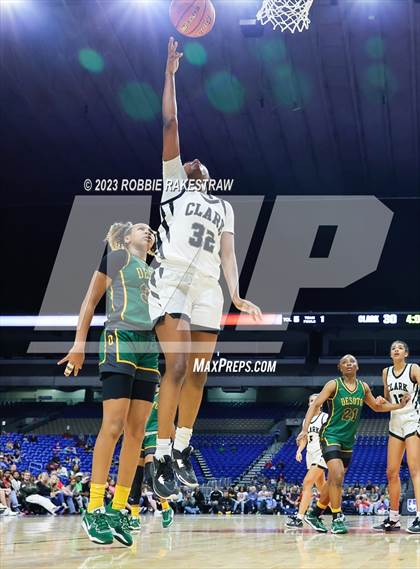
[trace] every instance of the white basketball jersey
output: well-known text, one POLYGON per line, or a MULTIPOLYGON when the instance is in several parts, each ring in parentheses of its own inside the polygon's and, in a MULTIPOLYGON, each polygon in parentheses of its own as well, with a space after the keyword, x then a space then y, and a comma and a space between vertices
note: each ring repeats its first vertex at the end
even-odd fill
POLYGON ((418 384, 413 382, 410 377, 411 368, 411 364, 406 364, 404 370, 399 374, 395 374, 393 366, 388 367, 387 371, 386 380, 387 385, 390 396, 391 403, 399 403, 405 394, 410 394, 411 399, 404 408, 392 411, 392 414, 400 414, 412 412, 419 407, 419 388, 418 384))
POLYGON ((192 191, 184 188, 181 183, 187 181, 187 177, 179 155, 174 159, 163 163, 163 174, 164 188, 160 207, 161 221, 157 238, 158 259, 162 264, 183 270, 198 270, 204 275, 220 279, 220 256, 221 234, 226 231, 234 233, 234 215, 231 205, 227 202, 197 190, 192 191))
POLYGON ((322 412, 313 418, 308 428, 307 448, 307 452, 311 453, 320 450, 320 432, 323 426, 328 419, 328 413, 322 412))

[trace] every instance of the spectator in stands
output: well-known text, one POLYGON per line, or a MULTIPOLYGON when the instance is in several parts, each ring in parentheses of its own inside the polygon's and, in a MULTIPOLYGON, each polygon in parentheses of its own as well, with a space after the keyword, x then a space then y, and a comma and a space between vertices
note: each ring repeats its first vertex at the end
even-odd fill
POLYGON ((217 514, 221 515, 223 514, 227 515, 231 515, 233 510, 234 502, 229 496, 229 491, 226 489, 224 489, 222 497, 219 501, 217 514))
MULTIPOLYGON (((67 506, 69 514, 73 515, 76 513, 76 509, 74 501, 72 492, 67 489, 58 477, 56 473, 52 473, 49 482, 51 490, 51 496, 55 495, 57 502, 62 502, 67 506)), ((53 498, 53 502, 56 503, 56 502, 53 498)), ((56 505, 61 505, 60 503, 56 505)))
POLYGON ((12 478, 10 469, 6 469, 8 470, 4 470, 3 476, 0 480, 0 487, 4 492, 5 497, 7 506, 12 512, 19 511, 19 505, 17 495, 12 486, 12 478))
POLYGON ((239 506, 242 516, 245 512, 245 508, 248 497, 248 493, 245 488, 244 486, 241 486, 237 494, 235 507, 234 508, 234 514, 238 508, 239 506))
POLYGON ((51 488, 49 474, 46 472, 39 474, 38 480, 36 484, 40 495, 50 499, 52 503, 60 509, 60 513, 67 509, 68 509, 64 499, 64 494, 60 490, 51 488))
POLYGON ((211 493, 209 498, 210 506, 211 506, 210 511, 211 513, 216 514, 220 511, 220 503, 223 497, 223 495, 219 488, 216 487, 211 493))
POLYGON ((9 466, 5 456, 3 453, 0 453, 0 470, 4 470, 5 469, 9 466))
POLYGON ((362 495, 357 496, 355 504, 356 510, 358 511, 359 515, 371 515, 371 514, 373 510, 373 506, 370 502, 366 494, 362 494, 362 495))
POLYGON ((247 512, 248 514, 257 512, 257 502, 258 496, 257 489, 255 485, 251 485, 253 486, 250 486, 247 498, 246 504, 247 512))
POLYGON ((61 465, 57 470, 57 475, 60 477, 64 478, 68 478, 69 476, 68 469, 63 465, 61 465))
POLYGON ((356 509, 355 508, 356 495, 355 495, 353 490, 352 487, 347 487, 343 494, 342 501, 342 508, 344 513, 355 513, 356 509))
POLYGON ((53 457, 49 462, 46 467, 47 472, 48 472, 50 475, 52 471, 57 471, 60 465, 59 464, 59 460, 57 460, 57 457, 53 457))
POLYGON ((193 493, 192 496, 194 498, 196 506, 200 509, 200 513, 204 513, 206 509, 205 499, 203 494, 199 487, 195 488, 193 493))
POLYGON ((273 515, 277 510, 277 503, 275 499, 274 500, 273 495, 271 491, 267 491, 265 494, 264 498, 260 503, 259 510, 259 514, 266 514, 273 515))
MULTIPOLYGON (((65 487, 65 491, 66 495, 71 496, 75 507, 75 513, 80 513, 84 508, 83 499, 77 486, 76 478, 72 477, 69 482, 65 487)), ((71 514, 71 509, 69 505, 69 511, 71 514)), ((80 484, 80 490, 81 488, 81 482, 80 484)))
POLYGON ((200 508, 199 508, 193 495, 187 493, 183 503, 184 514, 195 515, 200 514, 200 508))
POLYGON ((53 504, 49 496, 39 494, 40 488, 31 475, 29 471, 25 471, 23 474, 20 490, 19 498, 23 507, 26 508, 29 513, 38 513, 43 511, 44 509, 53 515, 55 515, 63 510, 63 509, 53 504))
POLYGON ((384 496, 386 495, 382 494, 379 498, 373 505, 373 511, 374 515, 387 515, 389 511, 389 499, 384 496))
POLYGON ((291 492, 284 488, 281 494, 281 501, 278 506, 279 511, 284 514, 292 515, 296 512, 298 507, 299 499, 292 495, 291 492))
POLYGON ((230 486, 228 489, 228 493, 229 497, 233 502, 233 512, 236 508, 237 504, 237 486, 236 489, 234 487, 230 486))
POLYGON ((6 495, 6 490, 0 487, 0 516, 10 516, 17 515, 18 512, 14 512, 10 507, 10 503, 9 496, 6 495))
POLYGON ((16 470, 14 470, 12 475, 11 482, 12 487, 18 497, 18 495, 20 490, 21 482, 21 477, 20 473, 16 470))
POLYGON ((257 507, 257 511, 260 512, 262 502, 265 500, 267 490, 267 486, 263 484, 259 492, 258 490, 256 506, 257 507))
POLYGON ((80 474, 80 466, 78 463, 74 462, 71 467, 70 474, 70 476, 76 476, 80 474))

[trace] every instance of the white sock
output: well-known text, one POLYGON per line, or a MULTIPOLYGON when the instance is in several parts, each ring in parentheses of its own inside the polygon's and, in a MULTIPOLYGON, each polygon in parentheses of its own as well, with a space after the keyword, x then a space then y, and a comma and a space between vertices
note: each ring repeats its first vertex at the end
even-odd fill
POLYGON ((296 517, 300 520, 303 520, 304 516, 305 515, 301 514, 298 513, 296 517))
POLYGON ((158 461, 159 460, 164 456, 168 455, 171 456, 171 439, 163 439, 157 438, 156 447, 155 457, 158 461))
POLYGON ((399 512, 394 510, 390 510, 389 514, 390 516, 390 521, 395 522, 399 521, 400 515, 399 517, 399 512))
POLYGON ((420 520, 420 511, 417 511, 416 516, 416 518, 420 520))
POLYGON ((192 434, 192 429, 185 427, 177 427, 175 436, 174 445, 174 449, 175 449, 181 452, 189 446, 190 441, 192 434))

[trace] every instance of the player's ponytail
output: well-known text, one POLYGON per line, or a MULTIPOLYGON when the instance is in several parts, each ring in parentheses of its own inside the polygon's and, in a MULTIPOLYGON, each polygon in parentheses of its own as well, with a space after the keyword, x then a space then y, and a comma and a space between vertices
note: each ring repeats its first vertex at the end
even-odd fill
POLYGON ((124 239, 127 234, 129 234, 133 225, 131 222, 116 222, 111 225, 104 240, 106 241, 112 250, 125 249, 125 243, 124 239))

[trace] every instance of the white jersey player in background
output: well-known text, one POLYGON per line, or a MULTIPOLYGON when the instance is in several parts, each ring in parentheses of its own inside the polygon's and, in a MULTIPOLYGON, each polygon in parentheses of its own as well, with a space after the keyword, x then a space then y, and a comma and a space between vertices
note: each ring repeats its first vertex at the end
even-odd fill
POLYGON ((233 303, 238 310, 251 314, 256 320, 261 318, 261 311, 257 306, 239 296, 238 285, 238 272, 234 244, 234 215, 231 205, 225 201, 207 194, 205 188, 187 187, 184 182, 198 182, 197 186, 210 179, 208 169, 196 159, 185 164, 181 163, 178 128, 175 77, 182 54, 177 52, 177 42, 170 37, 162 103, 163 121, 163 170, 164 188, 160 204, 161 222, 157 238, 157 255, 160 265, 150 280, 149 310, 165 359, 166 369, 160 385, 160 397, 158 415, 158 434, 154 465, 153 487, 156 494, 165 499, 174 494, 176 489, 176 478, 183 484, 194 488, 198 484, 190 459, 192 429, 200 406, 207 373, 194 371, 194 359, 211 361, 220 328, 223 305, 223 296, 219 282, 221 265, 233 303), (178 423, 172 450, 170 436, 178 409, 178 423))
MULTIPOLYGON (((302 462, 302 452, 306 446, 306 464, 308 471, 303 481, 303 486, 300 504, 297 515, 289 516, 285 524, 287 528, 295 529, 302 528, 304 516, 312 500, 312 491, 314 484, 319 492, 326 481, 325 474, 327 470, 327 466, 323 457, 320 444, 320 431, 328 419, 328 414, 322 411, 322 406, 319 406, 316 410, 313 418, 310 423, 308 430, 308 436, 300 441, 296 454, 296 461, 302 462)), ((308 406, 312 405, 319 394, 313 394, 309 397, 308 406)))
POLYGON ((390 355, 394 365, 383 369, 384 398, 391 403, 398 403, 406 393, 412 397, 404 408, 391 412, 389 427, 389 433, 387 463, 387 473, 390 502, 390 513, 388 518, 381 524, 373 528, 379 531, 394 531, 401 529, 399 511, 401 490, 400 475, 401 464, 405 451, 410 474, 413 484, 417 507, 416 517, 412 524, 407 527, 407 532, 420 534, 420 454, 419 413, 420 367, 416 364, 410 364, 406 362, 409 352, 409 347, 404 341, 396 340, 391 344, 390 355))

